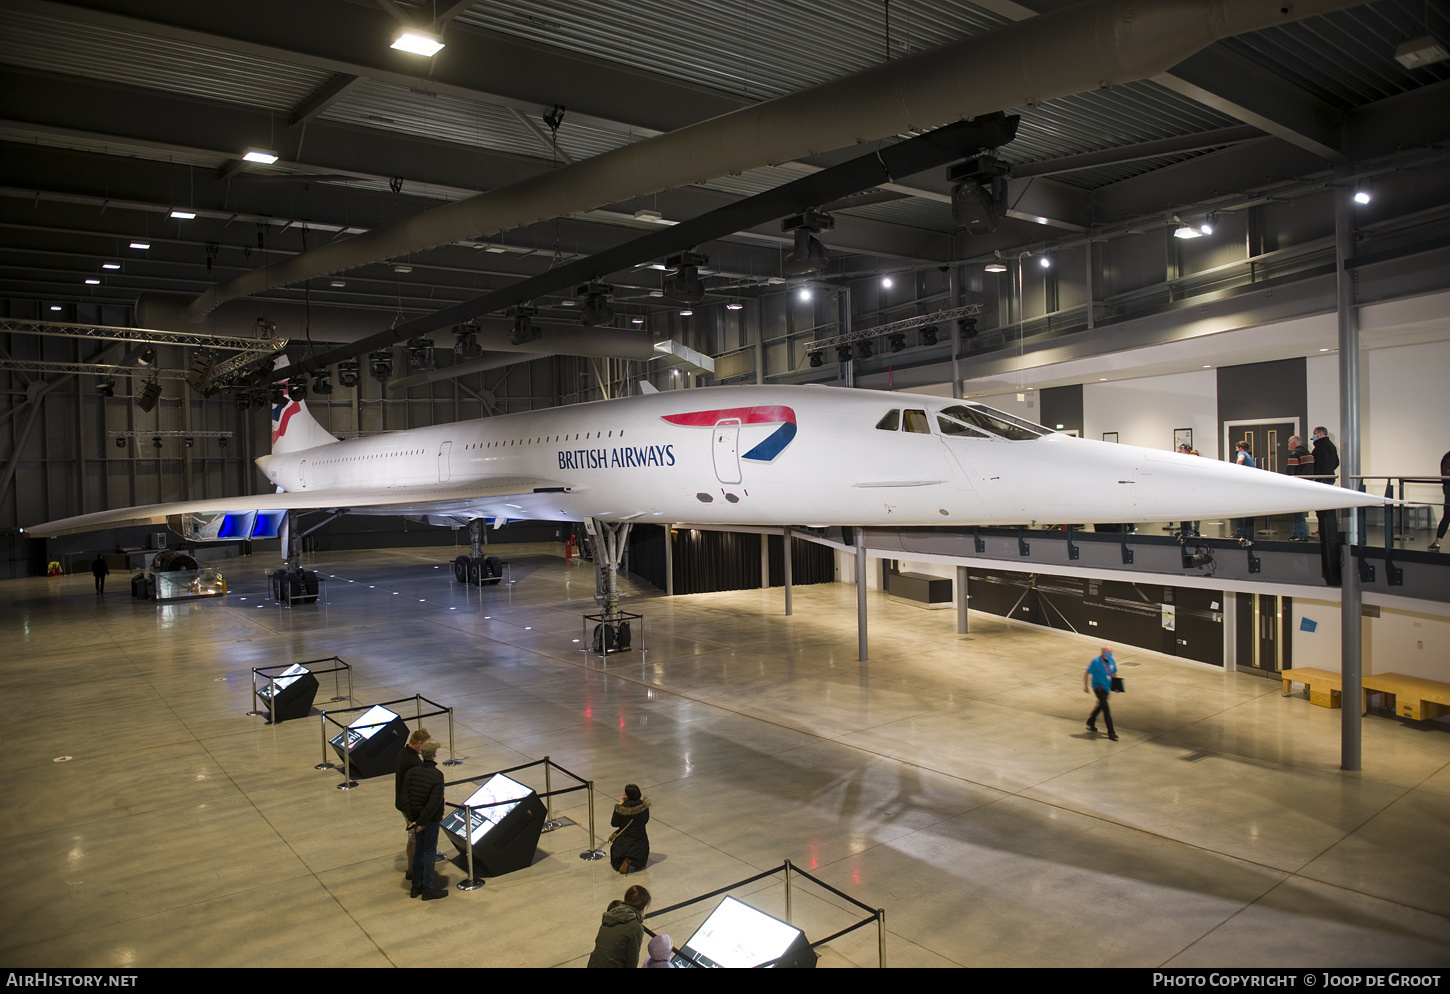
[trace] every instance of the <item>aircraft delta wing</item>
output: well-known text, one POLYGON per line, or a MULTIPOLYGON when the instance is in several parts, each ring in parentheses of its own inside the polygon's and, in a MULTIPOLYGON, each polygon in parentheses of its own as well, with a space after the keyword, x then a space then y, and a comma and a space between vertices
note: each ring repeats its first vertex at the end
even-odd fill
POLYGON ((256 461, 279 493, 166 504, 81 515, 29 529, 41 537, 166 519, 188 538, 238 537, 218 524, 226 514, 314 509, 402 515, 440 525, 464 525, 477 518, 662 522, 673 524, 942 526, 1119 523, 1248 516, 1386 504, 1378 497, 1207 458, 1070 437, 974 403, 930 396, 818 386, 738 386, 669 391, 338 441, 315 421, 302 401, 284 401, 273 410, 273 451, 256 461))

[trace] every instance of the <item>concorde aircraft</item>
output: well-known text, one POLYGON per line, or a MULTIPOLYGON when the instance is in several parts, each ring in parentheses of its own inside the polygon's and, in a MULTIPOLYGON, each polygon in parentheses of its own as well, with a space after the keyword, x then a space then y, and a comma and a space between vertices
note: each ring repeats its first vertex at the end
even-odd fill
POLYGON ((43 537, 129 524, 169 524, 188 538, 236 537, 235 522, 250 515, 314 509, 347 509, 350 513, 399 515, 443 526, 515 519, 587 520, 603 525, 636 522, 771 526, 954 526, 1082 522, 1138 522, 1247 516, 1384 504, 1378 497, 1210 459, 1070 437, 973 402, 931 396, 814 386, 730 386, 663 392, 342 440, 326 432, 300 400, 285 399, 273 408, 273 450, 256 461, 278 493, 117 509, 58 520, 28 530, 43 537))

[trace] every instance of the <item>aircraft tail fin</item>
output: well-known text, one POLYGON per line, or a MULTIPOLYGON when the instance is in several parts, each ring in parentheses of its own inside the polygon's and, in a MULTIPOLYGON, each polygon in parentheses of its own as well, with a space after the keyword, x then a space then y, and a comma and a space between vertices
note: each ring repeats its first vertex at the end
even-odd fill
POLYGON ((278 454, 299 451, 333 443, 337 441, 309 412, 304 401, 284 397, 280 403, 272 405, 272 430, 271 453, 278 454))

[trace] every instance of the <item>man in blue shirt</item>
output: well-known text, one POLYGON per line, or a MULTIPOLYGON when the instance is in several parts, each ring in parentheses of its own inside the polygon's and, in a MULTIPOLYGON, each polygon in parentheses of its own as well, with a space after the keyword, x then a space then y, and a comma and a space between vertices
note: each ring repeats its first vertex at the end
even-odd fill
POLYGON ((1117 741, 1118 737, 1115 732, 1108 701, 1112 686, 1112 679, 1117 673, 1117 667, 1110 648, 1105 646, 1100 656, 1093 658, 1084 674, 1084 693, 1095 693, 1098 702, 1088 719, 1085 727, 1096 735, 1097 730, 1095 722, 1100 711, 1103 715, 1110 740, 1117 741))

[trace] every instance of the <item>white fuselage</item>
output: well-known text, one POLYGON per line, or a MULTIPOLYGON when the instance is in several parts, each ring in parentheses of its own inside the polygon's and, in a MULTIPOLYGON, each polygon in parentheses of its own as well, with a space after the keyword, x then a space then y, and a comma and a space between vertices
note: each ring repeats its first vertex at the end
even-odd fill
POLYGON ((631 520, 708 524, 799 525, 869 524, 911 526, 1040 523, 1133 522, 1267 514, 1381 502, 1360 494, 1208 459, 1048 433, 1017 431, 1018 441, 987 430, 968 433, 941 412, 972 403, 928 396, 824 387, 742 386, 667 392, 390 433, 259 458, 258 464, 274 484, 289 492, 336 493, 342 507, 348 491, 396 489, 404 500, 416 492, 418 504, 411 512, 393 506, 372 513, 414 513, 441 524, 478 517, 631 520), (513 479, 530 482, 518 496, 430 505, 428 492, 513 479))

